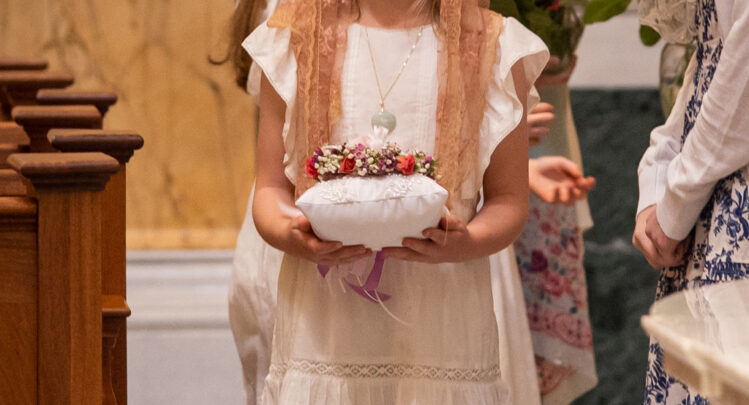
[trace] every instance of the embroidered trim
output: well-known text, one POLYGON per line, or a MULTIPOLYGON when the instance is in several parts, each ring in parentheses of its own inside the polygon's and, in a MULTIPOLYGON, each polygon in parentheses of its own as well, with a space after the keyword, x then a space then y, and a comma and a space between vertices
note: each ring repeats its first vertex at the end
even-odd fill
POLYGON ((473 382, 493 382, 501 376, 499 365, 486 369, 467 369, 401 364, 335 364, 305 360, 291 360, 283 364, 271 364, 269 372, 272 376, 281 378, 287 371, 296 371, 304 373, 345 378, 421 378, 439 380, 473 382))

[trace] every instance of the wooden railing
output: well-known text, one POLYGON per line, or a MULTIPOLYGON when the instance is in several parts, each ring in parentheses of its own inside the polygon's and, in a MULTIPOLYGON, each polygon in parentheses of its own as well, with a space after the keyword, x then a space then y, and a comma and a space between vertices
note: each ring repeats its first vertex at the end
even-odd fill
POLYGON ((131 131, 102 130, 102 118, 117 98, 113 93, 59 90, 73 82, 62 75, 48 74, 40 62, 9 61, 0 59, 0 100, 6 121, 0 122, 0 258, 0 322, 15 333, 0 333, 0 364, 13 365, 0 367, 0 404, 127 404, 126 318, 131 313, 126 301, 125 274, 125 166, 135 150, 143 146, 143 138, 131 131), (6 66, 29 69, 20 72, 6 66), (35 97, 27 97, 33 90, 35 97))

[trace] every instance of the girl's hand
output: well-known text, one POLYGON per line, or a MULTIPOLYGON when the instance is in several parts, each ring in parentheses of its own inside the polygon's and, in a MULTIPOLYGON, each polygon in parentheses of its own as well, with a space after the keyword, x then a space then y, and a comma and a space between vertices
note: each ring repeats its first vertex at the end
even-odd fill
POLYGON ((549 156, 529 160, 529 179, 531 191, 545 202, 549 203, 570 205, 576 201, 586 198, 588 193, 595 185, 595 179, 591 177, 583 177, 581 170, 577 164, 561 156, 549 156))
POLYGON ((441 217, 438 227, 426 228, 421 234, 427 239, 409 238, 404 238, 402 242, 403 247, 392 247, 383 249, 383 253, 388 257, 396 258, 401 260, 431 263, 458 262, 466 261, 475 257, 470 249, 473 244, 472 238, 466 225, 457 218, 451 215, 441 217))
POLYGON ((351 246, 343 246, 341 242, 327 241, 322 241, 313 233, 310 222, 303 215, 299 215, 291 220, 290 227, 287 234, 287 242, 284 250, 288 253, 305 259, 317 264, 322 265, 331 266, 341 264, 350 263, 364 258, 371 254, 371 250, 366 248, 361 245, 351 246))
POLYGON ((577 59, 574 55, 568 66, 565 70, 558 73, 545 73, 549 70, 556 68, 561 63, 559 57, 552 55, 546 67, 546 69, 536 81, 535 86, 539 89, 552 87, 564 84, 568 82, 574 70, 577 59))
POLYGON ((544 102, 540 102, 532 109, 528 115, 529 135, 529 146, 537 146, 541 141, 544 138, 550 134, 550 126, 554 119, 554 109, 553 105, 544 102))

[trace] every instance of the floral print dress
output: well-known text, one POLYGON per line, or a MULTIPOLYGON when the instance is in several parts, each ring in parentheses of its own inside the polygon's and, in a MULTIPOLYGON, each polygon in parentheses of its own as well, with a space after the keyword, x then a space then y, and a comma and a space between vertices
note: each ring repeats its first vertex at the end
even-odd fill
MULTIPOLYGON (((745 167, 718 181, 710 199, 701 213, 693 232, 694 240, 687 265, 663 269, 657 286, 656 300, 686 288, 703 286, 718 282, 748 278, 749 270, 749 199, 747 184, 749 169, 745 167)), ((715 0, 698 0, 695 21, 697 32, 696 70, 693 79, 693 93, 686 107, 682 145, 689 135, 701 110, 703 97, 709 88, 721 57, 723 42, 718 22, 715 0)), ((644 401, 645 405, 664 404, 695 405, 709 404, 707 399, 691 392, 686 386, 667 374, 663 367, 663 353, 659 344, 651 340, 649 351, 649 367, 646 379, 646 389, 644 401)))
MULTIPOLYGON (((591 324, 589 318, 585 270, 583 264, 584 249, 583 242, 583 231, 593 225, 586 200, 572 206, 560 204, 549 204, 531 194, 529 220, 523 233, 514 244, 533 344, 540 393, 544 405, 567 405, 597 384, 591 324)), ((531 150, 531 157, 560 155, 582 164, 576 131, 569 102, 569 91, 566 85, 540 89, 541 99, 552 104, 557 114, 551 125, 551 135, 531 150)))

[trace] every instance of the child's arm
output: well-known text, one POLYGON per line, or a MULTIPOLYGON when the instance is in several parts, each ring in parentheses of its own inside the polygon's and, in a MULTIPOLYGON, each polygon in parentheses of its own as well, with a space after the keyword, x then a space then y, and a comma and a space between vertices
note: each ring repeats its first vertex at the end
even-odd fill
MULTIPOLYGON (((427 239, 404 238, 402 248, 388 248, 384 249, 387 256, 406 260, 435 263, 448 262, 461 262, 489 255, 509 246, 520 234, 524 228, 528 213, 529 195, 528 172, 528 131, 527 118, 525 110, 520 124, 496 147, 483 179, 484 205, 470 223, 466 225, 453 216, 445 216, 440 222, 439 228, 428 228, 422 233, 427 239)), ((512 69, 517 94, 525 107, 530 86, 525 77, 522 64, 517 64, 512 69)))
POLYGON ((264 240, 272 246, 292 255, 303 258, 318 264, 330 265, 357 260, 369 254, 368 250, 361 246, 344 246, 339 242, 322 241, 315 236, 308 221, 303 215, 294 216, 282 207, 294 207, 293 186, 285 176, 283 161, 285 151, 282 136, 286 105, 264 75, 261 82, 260 103, 260 116, 256 160, 256 187, 252 210, 253 220, 258 231, 264 240))

